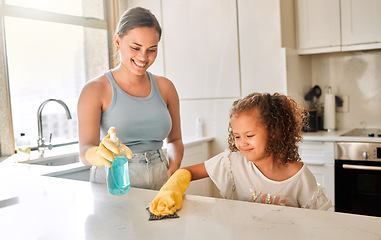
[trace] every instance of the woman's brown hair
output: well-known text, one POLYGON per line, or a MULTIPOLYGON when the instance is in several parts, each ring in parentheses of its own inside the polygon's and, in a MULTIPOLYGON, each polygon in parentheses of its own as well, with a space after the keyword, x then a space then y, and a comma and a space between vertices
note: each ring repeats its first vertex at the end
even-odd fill
MULTIPOLYGON (((230 111, 230 119, 244 112, 247 113, 255 113, 251 110, 257 109, 260 116, 257 116, 263 125, 267 129, 268 137, 268 142, 265 150, 268 156, 272 155, 275 161, 284 164, 291 162, 301 161, 298 151, 298 145, 302 140, 302 127, 305 122, 306 117, 302 108, 292 99, 284 95, 277 93, 272 94, 266 93, 252 93, 244 98, 237 100, 234 102, 230 111)), ((230 123, 229 124, 229 135, 228 139, 229 149, 234 152, 235 151, 239 151, 235 145, 235 140, 230 123)))
POLYGON ((162 31, 160 26, 155 16, 147 9, 140 7, 134 7, 136 8, 127 9, 129 10, 125 11, 121 17, 117 27, 116 32, 119 36, 120 37, 122 37, 127 34, 128 31, 138 27, 151 27, 155 29, 159 34, 159 41, 161 36, 162 31))

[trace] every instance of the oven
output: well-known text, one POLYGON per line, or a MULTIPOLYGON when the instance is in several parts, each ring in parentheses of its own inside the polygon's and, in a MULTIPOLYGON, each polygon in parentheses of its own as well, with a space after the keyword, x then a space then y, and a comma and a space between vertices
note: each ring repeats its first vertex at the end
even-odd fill
POLYGON ((335 211, 340 212, 374 216, 381 217, 381 143, 373 142, 336 142, 336 148, 335 171, 335 211))

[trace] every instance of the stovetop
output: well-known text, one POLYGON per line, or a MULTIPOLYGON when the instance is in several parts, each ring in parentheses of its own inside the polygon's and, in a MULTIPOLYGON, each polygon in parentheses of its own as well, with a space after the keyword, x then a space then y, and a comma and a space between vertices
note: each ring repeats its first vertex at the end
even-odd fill
POLYGON ((381 129, 364 129, 356 128, 346 133, 341 135, 342 136, 359 137, 370 137, 381 138, 381 129))

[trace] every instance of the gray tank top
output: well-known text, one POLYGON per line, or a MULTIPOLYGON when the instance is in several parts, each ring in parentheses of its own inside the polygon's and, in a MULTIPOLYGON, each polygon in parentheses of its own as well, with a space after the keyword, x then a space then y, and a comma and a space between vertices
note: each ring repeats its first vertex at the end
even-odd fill
POLYGON ((171 116, 157 86, 154 78, 150 72, 147 72, 151 85, 151 93, 146 97, 135 97, 128 94, 118 86, 109 70, 105 74, 109 81, 112 87, 112 100, 108 109, 101 115, 101 138, 107 135, 108 127, 115 126, 119 140, 126 145, 135 153, 159 149, 163 147, 163 140, 167 137, 171 130, 172 126, 171 116))

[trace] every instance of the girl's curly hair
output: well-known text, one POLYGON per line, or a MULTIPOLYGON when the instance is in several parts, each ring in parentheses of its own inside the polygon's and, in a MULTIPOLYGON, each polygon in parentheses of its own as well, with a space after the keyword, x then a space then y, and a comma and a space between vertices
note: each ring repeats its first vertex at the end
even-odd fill
MULTIPOLYGON (((275 161, 284 164, 300 161, 300 157, 298 151, 298 145, 302 140, 302 128, 306 120, 306 115, 302 108, 292 99, 284 95, 277 93, 272 94, 266 93, 253 93, 244 98, 237 100, 234 102, 230 111, 230 119, 244 112, 247 113, 254 113, 254 108, 259 110, 255 112, 261 113, 258 117, 267 130, 268 136, 268 142, 265 150, 268 156, 273 155, 275 161)), ((228 130, 229 134, 228 140, 229 148, 232 152, 239 151, 235 145, 235 141, 230 122, 228 130)))

